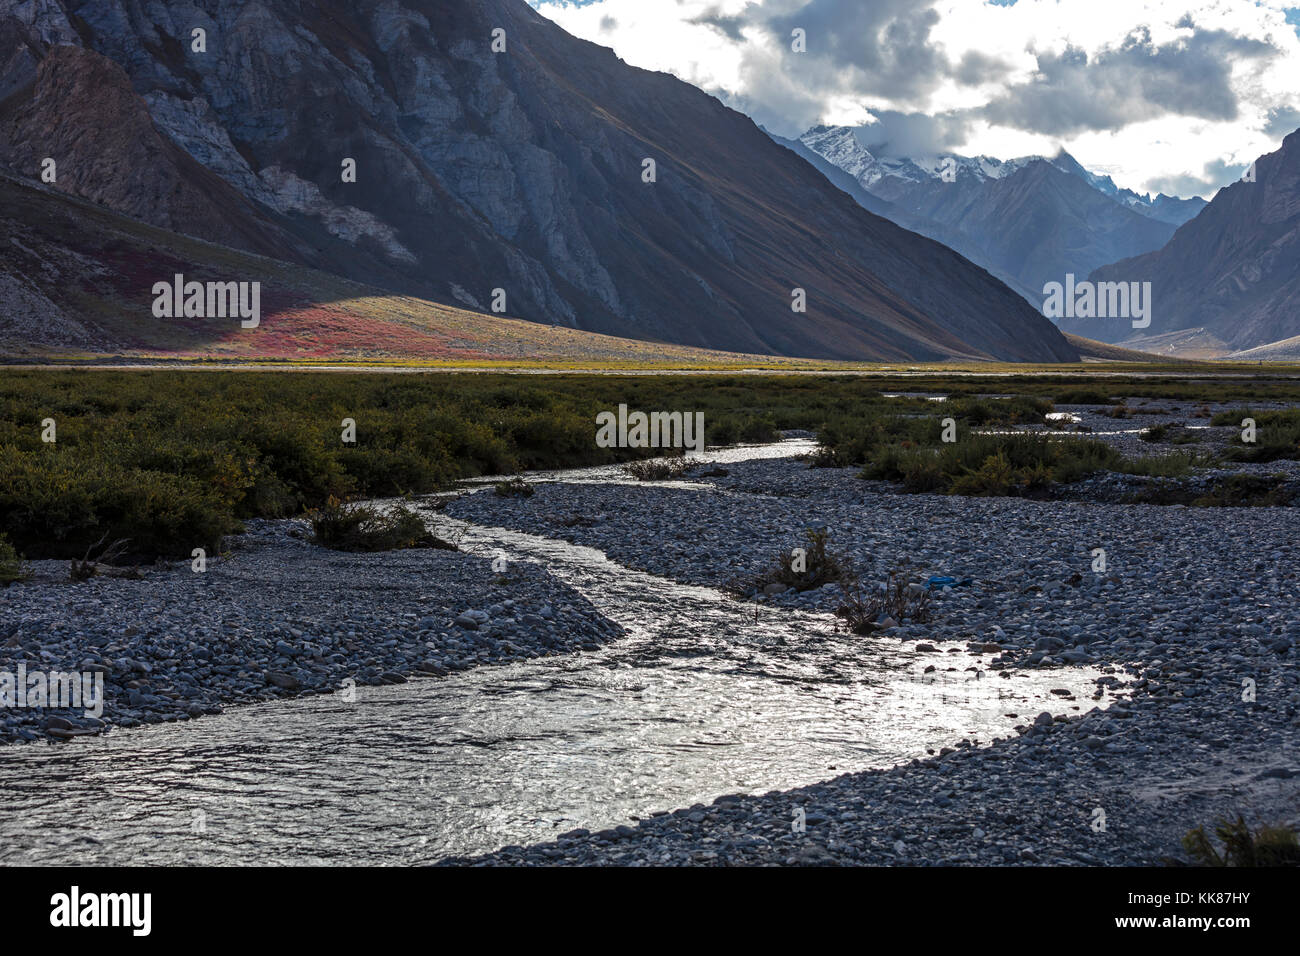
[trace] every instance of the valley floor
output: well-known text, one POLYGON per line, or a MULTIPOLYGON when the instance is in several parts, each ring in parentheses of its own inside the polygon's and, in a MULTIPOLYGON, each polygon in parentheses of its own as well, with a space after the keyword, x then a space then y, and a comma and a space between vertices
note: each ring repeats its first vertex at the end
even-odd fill
MULTIPOLYGON (((1091 700, 1063 692, 1058 716, 1008 707, 998 740, 968 740, 891 769, 854 773, 780 793, 730 795, 597 833, 575 830, 553 841, 445 862, 465 864, 736 865, 793 864, 1156 864, 1183 857, 1179 839, 1190 829, 1239 812, 1254 824, 1300 824, 1300 621, 1295 617, 1300 521, 1295 508, 1216 508, 900 494, 849 469, 811 469, 802 460, 768 459, 726 464, 725 473, 665 483, 536 481, 531 498, 464 495, 447 505, 448 517, 597 548, 619 565, 685 584, 720 588, 756 574, 801 543, 807 528, 828 528, 831 547, 867 582, 899 570, 912 582, 946 574, 972 583, 936 593, 932 621, 895 626, 883 633, 939 672, 954 670, 949 655, 977 653, 976 680, 1083 665, 1102 672, 1091 700), (1094 570, 1097 547, 1106 552, 1106 571, 1094 570), (796 808, 807 830, 795 832, 796 808)), ((34 579, 5 590, 0 663, 102 671, 112 693, 102 722, 71 716, 53 725, 29 711, 8 711, 1 726, 8 741, 201 716, 227 705, 340 688, 346 680, 378 685, 508 660, 597 649, 623 630, 537 564, 514 564, 507 584, 483 556, 423 551, 365 555, 330 553, 305 542, 302 521, 254 522, 207 574, 193 574, 187 564, 160 566, 140 581, 97 579, 73 586, 62 562, 36 562, 34 579)), ((831 587, 762 596, 756 617, 835 611, 842 593, 831 587)), ((1137 441, 1122 428, 1116 442, 1137 441)))

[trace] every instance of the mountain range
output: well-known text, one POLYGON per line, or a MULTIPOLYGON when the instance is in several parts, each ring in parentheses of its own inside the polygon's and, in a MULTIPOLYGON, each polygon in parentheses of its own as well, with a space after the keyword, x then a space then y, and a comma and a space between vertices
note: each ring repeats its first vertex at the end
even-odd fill
POLYGON ((649 342, 749 353, 835 359, 1073 361, 1079 354, 1055 326, 989 272, 947 247, 869 211, 739 113, 672 76, 632 68, 607 49, 572 37, 519 0, 281 0, 160 3, 131 0, 0 0, 0 83, 0 192, 7 208, 28 210, 23 243, 46 254, 0 256, 0 302, 50 300, 85 331, 78 348, 120 350, 155 337, 150 290, 178 262, 195 260, 207 279, 243 280, 251 260, 195 253, 195 239, 266 260, 267 331, 282 313, 304 322, 299 302, 333 308, 350 300, 322 301, 330 282, 288 280, 298 274, 346 279, 350 295, 408 297, 456 311, 649 342), (63 213, 43 218, 38 209, 61 193, 155 228, 144 245, 72 242, 63 213), (51 159, 54 179, 35 189, 51 159))
POLYGON ((800 136, 798 143, 853 178, 863 192, 890 205, 883 207, 865 203, 859 191, 851 193, 862 204, 910 229, 945 243, 1003 280, 1038 308, 1043 302, 1043 285, 1072 273, 1081 277, 1106 264, 1163 247, 1181 224, 1196 216, 1205 205, 1205 200, 1143 195, 1116 187, 1111 178, 1091 173, 1063 150, 1053 158, 1023 157, 1004 161, 986 156, 965 157, 952 154, 917 158, 876 157, 851 127, 817 126, 800 136))
POLYGON ((943 156, 908 159, 875 157, 850 128, 820 126, 796 140, 772 138, 803 157, 865 208, 955 248, 1037 304, 1044 302, 1043 284, 1063 281, 1067 274, 1098 283, 1150 283, 1151 326, 1136 330, 1130 318, 1064 317, 1059 324, 1082 353, 1100 356, 1096 340, 1173 358, 1300 361, 1300 130, 1287 136, 1279 149, 1256 160, 1246 177, 1219 190, 1211 201, 1144 195, 1117 187, 1110 178, 1088 171, 1064 150, 1052 158, 1026 157, 1005 161, 984 157, 943 156))

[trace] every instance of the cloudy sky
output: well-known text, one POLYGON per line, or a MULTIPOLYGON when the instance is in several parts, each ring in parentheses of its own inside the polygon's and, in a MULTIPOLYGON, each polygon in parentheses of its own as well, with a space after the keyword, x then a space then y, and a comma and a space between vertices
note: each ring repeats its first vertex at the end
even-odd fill
POLYGON ((609 46, 632 65, 667 71, 716 95, 777 133, 791 137, 820 122, 858 126, 864 142, 883 155, 983 154, 1003 158, 1068 150, 1084 165, 1138 191, 1205 196, 1239 176, 1244 167, 1300 125, 1300 0, 530 0, 533 6, 575 35, 609 46), (806 31, 807 52, 792 51, 792 31, 806 31))

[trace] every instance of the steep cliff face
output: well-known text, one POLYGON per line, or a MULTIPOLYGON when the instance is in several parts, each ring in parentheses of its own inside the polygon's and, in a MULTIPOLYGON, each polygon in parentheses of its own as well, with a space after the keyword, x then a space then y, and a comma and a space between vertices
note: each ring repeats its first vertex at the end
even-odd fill
MULTIPOLYGON (((1225 352, 1245 351, 1300 336, 1300 131, 1287 135, 1280 149, 1256 160, 1254 182, 1238 182, 1223 188, 1196 218, 1182 226, 1162 249, 1100 268, 1090 277, 1097 281, 1152 282, 1152 325, 1143 333, 1148 336, 1197 329, 1223 343, 1225 352)), ((1071 331, 1108 341, 1123 341, 1136 335, 1124 322, 1080 319, 1070 323, 1071 331)), ((1261 353, 1247 357, 1295 357, 1295 342, 1273 355, 1261 353)))
POLYGON ((517 0, 370 0, 155 2, 148 0, 2 0, 0 35, 14 37, 16 53, 0 66, 0 159, 21 175, 34 176, 44 155, 59 163, 57 186, 156 225, 415 295, 486 309, 502 288, 508 315, 595 331, 716 348, 819 357, 1072 361, 1076 354, 1054 327, 988 274, 946 249, 862 210, 802 160, 773 143, 748 119, 674 78, 630 68, 608 50, 573 38, 517 0), (806 290, 807 313, 790 310, 795 288, 806 290), (655 182, 644 181, 645 160, 655 161, 655 182), (355 181, 344 181, 344 161, 355 162, 355 181))
POLYGON ((301 260, 288 237, 263 220, 259 210, 223 179, 213 173, 156 129, 142 99, 134 93, 123 68, 96 52, 73 46, 54 46, 36 67, 32 95, 12 103, 14 109, 0 109, 0 149, 15 170, 41 174, 50 160, 49 174, 55 186, 152 224, 180 232, 198 231, 213 241, 271 255, 301 260))

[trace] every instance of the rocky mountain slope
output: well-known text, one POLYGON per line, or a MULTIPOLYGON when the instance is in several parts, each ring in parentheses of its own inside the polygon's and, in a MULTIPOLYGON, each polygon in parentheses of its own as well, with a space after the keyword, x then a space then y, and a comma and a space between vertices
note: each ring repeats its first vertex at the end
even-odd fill
MULTIPOLYGON (((1248 351, 1244 358, 1293 357, 1298 349, 1285 341, 1300 335, 1300 133, 1287 135, 1280 149, 1256 160, 1254 182, 1237 182, 1222 189, 1198 217, 1182 226, 1162 249, 1100 268, 1090 277, 1096 281, 1151 281, 1153 314, 1147 337, 1187 331, 1175 339, 1193 338, 1218 343, 1223 355, 1248 351)), ((1135 334, 1126 322, 1078 319, 1062 324, 1071 331, 1113 343, 1131 340, 1135 334)))
POLYGON ((46 156, 57 161, 56 187, 160 227, 415 296, 484 310, 505 291, 504 314, 577 329, 719 349, 828 358, 1074 360, 1077 355, 1055 328, 992 277, 953 252, 859 208, 805 162, 773 143, 747 118, 670 76, 630 68, 608 50, 574 38, 518 0, 360 0, 169 3, 146 0, 0 0, 0 34, 15 52, 0 63, 0 161, 21 177, 36 177, 46 156), (795 288, 806 290, 807 313, 790 309, 795 288), (355 182, 344 181, 344 161, 355 160, 355 182), (655 182, 644 181, 645 160, 655 160, 655 182))
MULTIPOLYGON (((702 366, 755 365, 758 357, 631 340, 492 315, 386 292, 313 269, 251 254, 151 226, 82 199, 0 174, 0 321, 0 357, 33 362, 87 358, 243 360, 311 362, 325 360, 373 362, 594 366, 702 366), (260 284, 258 326, 245 329, 239 317, 154 317, 152 284, 162 275, 169 281, 179 272, 188 281, 224 281, 232 276, 260 284)), ((767 359, 779 365, 794 361, 767 359)))

